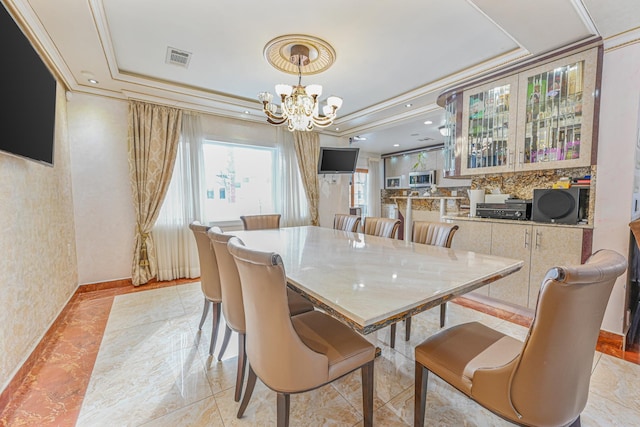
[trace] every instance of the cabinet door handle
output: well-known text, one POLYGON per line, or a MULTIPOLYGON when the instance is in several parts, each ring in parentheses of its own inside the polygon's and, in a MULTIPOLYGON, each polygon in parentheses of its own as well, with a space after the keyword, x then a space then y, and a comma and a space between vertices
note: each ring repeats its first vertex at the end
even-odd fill
POLYGON ((536 230, 534 238, 534 244, 536 249, 540 249, 541 241, 541 233, 538 231, 540 230, 536 230))
POLYGON ((525 235, 524 244, 524 248, 529 248, 529 233, 528 229, 525 229, 525 235))

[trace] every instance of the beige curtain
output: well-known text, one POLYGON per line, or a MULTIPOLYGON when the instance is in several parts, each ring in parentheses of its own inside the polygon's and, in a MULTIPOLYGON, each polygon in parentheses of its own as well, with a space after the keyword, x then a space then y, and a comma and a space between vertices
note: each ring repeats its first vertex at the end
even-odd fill
POLYGON ((135 101, 129 103, 129 125, 128 148, 130 177, 137 225, 135 235, 132 271, 132 283, 136 286, 146 283, 157 275, 157 264, 151 230, 157 218, 171 179, 176 157, 182 118, 182 110, 135 101))
POLYGON ((319 215, 318 211, 319 197, 319 183, 317 170, 319 157, 320 147, 319 136, 316 132, 300 131, 293 132, 295 149, 298 160, 298 164, 308 202, 311 224, 315 226, 319 226, 319 215))

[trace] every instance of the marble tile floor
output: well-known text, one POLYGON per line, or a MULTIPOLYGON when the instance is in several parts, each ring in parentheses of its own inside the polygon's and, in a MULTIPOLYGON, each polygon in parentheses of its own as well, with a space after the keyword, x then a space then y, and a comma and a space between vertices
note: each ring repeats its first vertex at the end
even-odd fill
MULTIPOLYGON (((75 301, 53 342, 0 414, 0 426, 252 426, 275 425, 275 394, 259 382, 244 417, 238 420, 235 415, 239 404, 233 401, 237 350, 235 333, 222 362, 208 356, 210 318, 200 333, 197 329, 202 307, 200 283, 196 282, 119 295, 98 292, 75 301)), ((395 350, 388 347, 389 331, 385 328, 372 338, 383 351, 375 363, 375 426, 411 426, 413 417, 413 348, 423 339, 439 330, 439 310, 431 310, 413 317, 411 341, 404 342, 403 328, 399 327, 395 350)), ((582 416, 582 426, 636 426, 640 417, 640 365, 598 352, 595 359, 588 404, 582 416)), ((292 396, 290 426, 362 426, 360 374, 354 373, 320 389, 292 396)), ((432 375, 429 379, 426 426, 505 426, 510 424, 487 411, 432 375)), ((447 312, 447 327, 475 319, 521 340, 527 331, 521 320, 494 316, 451 302, 447 312)), ((221 329, 218 342, 219 349, 222 335, 221 329)))

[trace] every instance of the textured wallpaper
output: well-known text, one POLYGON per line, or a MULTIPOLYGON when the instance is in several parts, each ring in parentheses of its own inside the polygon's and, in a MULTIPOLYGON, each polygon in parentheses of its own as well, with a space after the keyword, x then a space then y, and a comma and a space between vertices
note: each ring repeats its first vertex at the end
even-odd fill
POLYGON ((69 160, 69 147, 66 135, 66 102, 64 91, 59 86, 56 103, 56 129, 54 167, 45 166, 35 162, 0 153, 0 255, 0 300, 2 304, 0 315, 0 389, 4 389, 60 312, 77 287, 77 275, 73 209, 69 160))

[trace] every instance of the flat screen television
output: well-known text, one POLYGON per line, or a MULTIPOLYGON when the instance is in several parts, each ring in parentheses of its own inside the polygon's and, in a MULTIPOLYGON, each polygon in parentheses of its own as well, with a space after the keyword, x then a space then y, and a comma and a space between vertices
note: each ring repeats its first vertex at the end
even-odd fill
POLYGON ((0 73, 0 93, 2 93, 5 107, 0 115, 0 151, 37 161, 52 166, 54 153, 54 135, 56 88, 56 80, 22 31, 3 4, 0 8, 0 39, 5 50, 3 54, 4 58, 0 73))
POLYGON ((351 174, 355 172, 359 152, 359 148, 355 148, 347 147, 343 148, 333 147, 320 147, 320 152, 318 168, 318 174, 335 174, 346 173, 351 174))

